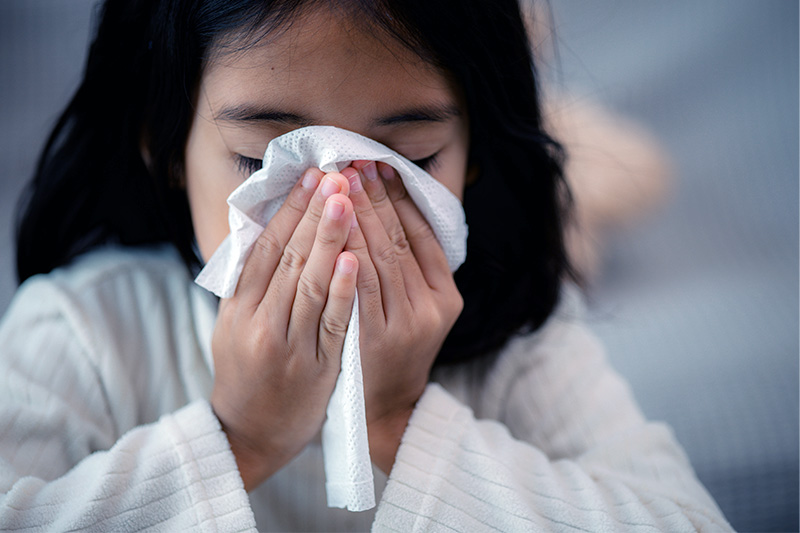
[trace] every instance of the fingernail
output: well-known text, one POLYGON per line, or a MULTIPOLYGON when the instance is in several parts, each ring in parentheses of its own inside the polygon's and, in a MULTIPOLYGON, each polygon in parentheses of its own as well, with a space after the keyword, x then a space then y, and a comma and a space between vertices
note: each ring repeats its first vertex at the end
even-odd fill
POLYGON ((351 221, 351 229, 356 228, 358 227, 358 223, 356 215, 354 211, 351 221))
POLYGON ((328 201, 326 204, 326 213, 327 217, 333 220, 337 220, 341 218, 345 210, 344 206, 341 202, 335 201, 328 201))
POLYGON ((350 187, 350 192, 359 192, 363 190, 360 177, 357 171, 352 171, 352 175, 344 174, 344 170, 342 174, 347 177, 350 187))
POLYGON ((394 178, 396 174, 395 175, 395 171, 391 166, 387 165, 382 165, 380 169, 381 176, 386 180, 389 180, 394 178))
POLYGON ((340 185, 334 180, 329 177, 324 179, 321 190, 321 194, 326 198, 332 195, 341 191, 340 185))
POLYGON ((356 266, 356 262, 353 257, 348 255, 344 255, 339 257, 337 263, 337 267, 341 273, 346 274, 350 274, 355 270, 356 266))
POLYGON ((377 168, 376 164, 374 162, 370 162, 362 168, 362 172, 364 173, 365 177, 371 181, 375 181, 378 177, 377 168))
POLYGON ((302 180, 301 185, 304 189, 308 190, 312 190, 316 188, 319 182, 319 181, 315 172, 311 170, 305 172, 302 180))

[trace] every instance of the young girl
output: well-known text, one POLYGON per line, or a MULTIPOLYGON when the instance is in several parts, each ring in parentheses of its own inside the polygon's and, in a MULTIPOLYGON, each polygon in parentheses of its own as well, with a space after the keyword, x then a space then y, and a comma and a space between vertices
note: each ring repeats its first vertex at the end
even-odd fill
POLYGON ((107 0, 81 85, 47 142, 19 222, 17 259, 21 287, 0 328, 0 528, 14 530, 367 530, 689 530, 729 528, 666 427, 644 421, 624 382, 608 367, 596 342, 580 323, 561 231, 568 195, 561 180, 558 145, 543 131, 526 35, 516 1, 107 0), (377 140, 412 160, 462 199, 470 227, 467 262, 452 276, 441 248, 390 166, 359 160, 337 174, 308 169, 253 247, 233 297, 219 302, 191 280, 228 233, 226 197, 258 167, 268 141, 285 132, 313 124, 334 125, 377 140), (339 356, 356 289, 359 296, 361 350, 370 451, 377 478, 378 508, 358 514, 326 507, 319 432, 339 368, 339 356))

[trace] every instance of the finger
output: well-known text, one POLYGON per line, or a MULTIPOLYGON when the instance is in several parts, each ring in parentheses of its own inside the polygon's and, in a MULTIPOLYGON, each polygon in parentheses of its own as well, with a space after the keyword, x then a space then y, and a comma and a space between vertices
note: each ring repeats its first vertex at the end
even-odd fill
POLYGON ((255 242, 245 263, 234 296, 256 308, 263 298, 286 245, 290 239, 299 222, 303 217, 323 175, 319 169, 309 169, 292 189, 284 203, 255 242))
MULTIPOLYGON (((374 164, 369 168, 364 168, 360 174, 354 167, 343 169, 342 173, 348 178, 351 188, 351 197, 353 201, 360 230, 363 233, 370 259, 376 270, 380 281, 382 304, 384 311, 394 306, 406 304, 408 300, 404 278, 403 266, 381 218, 376 210, 374 202, 368 191, 378 186, 382 189, 374 164), (352 192, 353 187, 359 190, 352 192)), ((357 166, 366 162, 359 161, 353 163, 357 166)), ((383 190, 383 197, 388 201, 383 190)), ((379 193, 374 195, 379 198, 379 193)), ((406 246, 407 251, 411 250, 406 246)))
POLYGON ((375 162, 369 161, 360 168, 355 167, 364 178, 364 188, 369 198, 375 213, 381 221, 388 239, 394 247, 396 256, 401 262, 401 269, 404 265, 402 261, 411 259, 409 244, 402 226, 382 180, 377 178, 378 174, 378 168, 375 162))
MULTIPOLYGON (((360 225, 357 220, 357 212, 352 219, 351 229, 345 248, 357 257, 359 264, 357 284, 359 296, 359 305, 361 320, 378 324, 385 326, 386 318, 383 299, 381 293, 381 284, 379 275, 370 257, 366 241, 360 225)), ((351 183, 351 199, 355 205, 354 197, 358 193, 353 191, 353 186, 351 183)), ((358 174, 354 180, 359 180, 358 174)))
MULTIPOLYGON (((343 250, 349 234, 354 207, 348 197, 341 194, 333 194, 325 203, 324 214, 318 226, 315 238, 307 262, 298 280, 288 328, 287 338, 291 344, 298 347, 306 354, 313 345, 316 354, 318 329, 321 315, 327 299, 335 265, 338 257, 343 250)), ((334 318, 329 324, 337 324, 334 318)))
POLYGON ((440 289, 450 286, 453 282, 453 278, 446 255, 433 230, 407 192, 401 180, 394 169, 388 165, 380 163, 377 168, 383 178, 387 194, 394 207, 412 251, 426 282, 431 288, 440 289))
POLYGON ((282 324, 287 324, 291 311, 290 306, 283 305, 283 302, 292 302, 297 288, 297 282, 304 268, 314 242, 317 229, 327 199, 336 194, 349 194, 349 185, 345 177, 337 173, 330 173, 323 176, 303 215, 288 241, 282 249, 282 253, 259 307, 259 312, 282 324))
POLYGON ((331 360, 340 360, 339 357, 342 352, 346 331, 349 324, 356 291, 356 286, 359 267, 359 262, 356 256, 350 252, 344 251, 337 258, 329 289, 328 297, 320 319, 318 335, 319 343, 319 357, 331 360))
MULTIPOLYGON (((365 187, 377 215, 384 227, 388 238, 392 245, 403 276, 406 294, 413 300, 420 295, 420 291, 428 288, 423 276, 401 221, 386 188, 385 179, 371 179, 365 187)), ((380 168, 375 162, 369 162, 363 168, 362 173, 367 175, 371 174, 377 175, 380 168)), ((387 169, 391 169, 390 166, 382 164, 387 169)), ((400 182, 399 176, 393 181, 400 182)), ((405 188, 401 190, 405 195, 405 188)))

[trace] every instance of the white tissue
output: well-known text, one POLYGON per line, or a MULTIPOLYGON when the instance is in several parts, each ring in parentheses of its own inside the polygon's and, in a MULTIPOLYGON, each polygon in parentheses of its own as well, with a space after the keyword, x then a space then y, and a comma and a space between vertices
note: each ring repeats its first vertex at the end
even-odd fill
MULTIPOLYGON (((424 171, 394 151, 372 140, 352 132, 329 126, 313 126, 295 130, 271 141, 264 155, 263 168, 252 175, 228 197, 230 232, 194 281, 224 299, 232 296, 252 245, 285 200, 293 186, 308 168, 316 167, 325 172, 341 171, 349 162, 356 160, 382 161, 396 169, 408 193, 431 226, 445 252, 451 271, 458 268, 466 256, 467 227, 461 203, 449 190, 424 171)), ((327 418, 322 429, 322 444, 329 507, 343 507, 353 511, 367 510, 375 506, 374 488, 367 436, 359 344, 358 301, 356 296, 343 350, 340 373, 327 409, 327 418)))

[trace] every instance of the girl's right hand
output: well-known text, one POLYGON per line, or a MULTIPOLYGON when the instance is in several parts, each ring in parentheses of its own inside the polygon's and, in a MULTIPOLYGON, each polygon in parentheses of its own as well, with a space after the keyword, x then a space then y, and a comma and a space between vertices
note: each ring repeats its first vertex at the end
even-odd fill
POLYGON ((245 264, 234 297, 221 301, 212 343, 215 371, 211 404, 227 436, 247 490, 255 488, 298 454, 319 430, 325 418, 326 408, 340 368, 340 356, 354 298, 358 263, 353 253, 343 251, 351 226, 353 211, 347 178, 337 173, 326 174, 313 168, 304 175, 256 242, 245 264))

